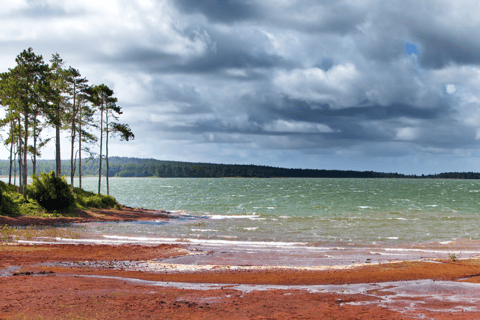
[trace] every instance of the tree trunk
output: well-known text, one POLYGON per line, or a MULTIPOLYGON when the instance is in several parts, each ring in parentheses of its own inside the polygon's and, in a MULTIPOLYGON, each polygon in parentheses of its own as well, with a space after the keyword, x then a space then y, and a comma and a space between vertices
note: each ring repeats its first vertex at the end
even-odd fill
POLYGON ((14 153, 14 183, 12 184, 16 185, 16 181, 17 169, 17 153, 18 151, 14 153))
MULTIPOLYGON (((61 157, 60 150, 61 152, 60 143, 60 124, 56 124, 55 126, 56 132, 56 176, 59 177, 61 176, 61 157)), ((60 107, 58 104, 56 112, 57 120, 60 121, 60 107)))
POLYGON ((82 144, 81 146, 82 138, 81 132, 82 128, 81 127, 82 121, 81 117, 79 120, 79 188, 82 188, 82 171, 81 173, 82 159, 81 155, 82 153, 82 144))
POLYGON ((36 123, 37 119, 37 115, 35 114, 34 113, 33 129, 34 147, 34 153, 33 158, 34 156, 33 163, 33 175, 37 174, 36 173, 36 165, 37 147, 37 127, 36 123))
POLYGON ((22 168, 22 146, 21 127, 21 120, 19 116, 18 121, 19 126, 18 143, 18 147, 17 154, 18 152, 17 158, 18 164, 18 168, 19 176, 18 174, 19 180, 19 188, 22 188, 23 182, 22 184, 23 179, 22 168))
POLYGON ((14 138, 13 133, 14 135, 13 127, 14 129, 14 125, 13 121, 9 124, 11 124, 10 138, 11 138, 10 152, 9 163, 9 180, 8 184, 11 185, 12 171, 12 165, 13 157, 12 159, 13 154, 14 142, 14 138))
POLYGON ((108 124, 108 110, 107 108, 106 117, 106 175, 107 191, 107 195, 109 195, 109 167, 108 150, 108 141, 109 137, 108 124))
POLYGON ((75 139, 76 133, 75 129, 76 129, 75 125, 76 113, 76 88, 74 87, 73 103, 73 107, 72 114, 73 112, 72 121, 72 126, 71 131, 72 129, 71 140, 71 174, 70 172, 71 178, 71 183, 72 189, 74 186, 74 174, 75 176, 74 169, 74 157, 75 139))
POLYGON ((74 157, 75 139, 75 134, 76 136, 75 129, 71 129, 73 130, 71 140, 71 178, 71 186, 74 187, 74 174, 75 176, 74 167, 75 161, 74 157))
POLYGON ((102 104, 100 111, 101 115, 100 125, 101 123, 100 134, 100 150, 99 169, 99 173, 98 192, 100 195, 101 191, 101 180, 102 162, 102 157, 103 139, 103 101, 102 104))
POLYGON ((24 121, 25 119, 24 131, 25 129, 24 135, 24 139, 23 144, 24 142, 23 169, 22 167, 23 175, 23 185, 22 192, 25 197, 25 188, 27 185, 27 179, 28 175, 27 174, 28 164, 27 160, 28 146, 28 127, 29 123, 28 122, 29 114, 30 113, 26 112, 24 121))

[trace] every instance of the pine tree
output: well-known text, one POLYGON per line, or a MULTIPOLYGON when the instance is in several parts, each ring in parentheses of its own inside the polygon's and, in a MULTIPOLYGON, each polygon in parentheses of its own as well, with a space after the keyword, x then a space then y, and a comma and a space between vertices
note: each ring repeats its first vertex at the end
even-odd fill
POLYGON ((117 99, 115 98, 111 98, 105 109, 105 115, 106 147, 106 175, 107 191, 107 195, 109 195, 109 165, 108 150, 109 134, 112 134, 112 138, 119 134, 121 140, 129 141, 134 139, 134 135, 131 130, 127 124, 121 124, 111 121, 113 120, 118 121, 118 116, 122 114, 121 107, 116 105, 117 99))
POLYGON ((112 102, 113 98, 112 99, 113 92, 107 85, 102 84, 95 86, 91 87, 87 92, 89 94, 88 96, 94 107, 96 107, 100 114, 99 128, 100 132, 99 160, 99 170, 98 193, 101 194, 101 178, 102 170, 103 148, 104 122, 104 114, 107 104, 112 102))
POLYGON ((72 104, 67 116, 70 123, 71 137, 71 166, 70 170, 71 182, 72 187, 74 185, 75 165, 75 143, 77 132, 77 125, 82 121, 78 118, 81 116, 81 105, 86 99, 84 92, 88 87, 86 78, 81 78, 80 72, 76 69, 70 67, 67 72, 67 76, 66 80, 68 85, 68 91, 72 100, 72 104))
POLYGON ((16 59, 17 65, 15 68, 9 70, 11 74, 9 77, 10 81, 8 90, 10 94, 11 103, 8 104, 10 108, 14 108, 18 115, 19 128, 22 129, 20 124, 23 119, 23 139, 19 139, 19 150, 23 153, 21 161, 19 161, 21 171, 20 186, 23 192, 27 182, 27 170, 28 166, 27 159, 28 147, 29 129, 31 122, 31 117, 37 107, 44 103, 44 93, 47 86, 46 76, 49 68, 45 65, 42 55, 36 56, 31 47, 18 55, 16 59), (14 85, 12 87, 12 80, 14 85))
POLYGON ((64 62, 57 53, 52 55, 49 77, 51 89, 51 93, 50 98, 52 103, 51 107, 48 111, 48 115, 49 121, 55 129, 55 149, 56 171, 56 176, 61 177, 61 136, 60 134, 62 125, 65 123, 65 114, 67 107, 68 99, 65 95, 68 87, 66 82, 67 74, 63 68, 64 62))

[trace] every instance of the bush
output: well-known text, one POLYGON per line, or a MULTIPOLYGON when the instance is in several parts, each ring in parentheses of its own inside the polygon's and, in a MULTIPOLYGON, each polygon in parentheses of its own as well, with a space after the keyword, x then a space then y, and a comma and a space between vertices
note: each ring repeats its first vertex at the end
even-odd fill
POLYGON ((17 192, 17 186, 9 186, 0 180, 0 215, 9 215, 7 216, 20 215, 31 216, 44 215, 45 211, 59 211, 90 208, 104 209, 105 208, 118 208, 119 204, 112 196, 97 194, 78 188, 73 188, 73 192, 65 179, 56 177, 53 171, 49 173, 42 173, 40 177, 32 176, 32 183, 26 187, 26 198, 21 194, 17 192))
POLYGON ((0 215, 9 215, 9 216, 18 214, 18 202, 22 202, 23 198, 21 196, 17 196, 16 186, 10 186, 0 180, 0 215))
POLYGON ((118 207, 118 203, 114 197, 107 195, 96 194, 92 192, 86 191, 80 188, 74 188, 73 190, 76 201, 78 205, 85 207, 97 208, 98 209, 107 208, 118 207))
POLYGON ((73 208, 75 205, 75 199, 70 187, 64 178, 56 177, 55 173, 52 171, 48 173, 41 173, 39 178, 35 175, 32 176, 32 184, 27 186, 26 191, 26 196, 37 201, 39 205, 49 211, 58 210, 64 210, 73 208))

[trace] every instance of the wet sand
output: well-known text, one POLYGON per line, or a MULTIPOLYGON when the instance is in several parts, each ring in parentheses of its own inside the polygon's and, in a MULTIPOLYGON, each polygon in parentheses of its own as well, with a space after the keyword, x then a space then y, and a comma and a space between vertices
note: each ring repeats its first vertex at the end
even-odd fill
MULTIPOLYGON (((223 264, 208 264, 192 261, 190 265, 170 263, 189 257, 212 257, 210 263, 219 257, 209 251, 203 251, 193 244, 136 245, 128 244, 113 245, 67 244, 0 244, 0 319, 14 318, 130 319, 158 318, 233 319, 406 319, 424 318, 441 319, 480 319, 480 259, 432 259, 425 261, 394 262, 379 264, 367 263, 352 265, 328 265, 312 267, 246 266, 223 264)), ((471 251, 476 251, 477 242, 467 241, 448 244, 430 244, 448 250, 470 247, 471 251)))
MULTIPOLYGON (((57 238, 55 243, 75 244, 138 245, 144 245, 175 244, 187 246, 191 253, 187 255, 163 259, 162 264, 181 265, 199 268, 206 270, 214 266, 246 267, 277 266, 293 268, 298 267, 316 269, 323 269, 327 267, 338 267, 354 265, 362 265, 408 261, 422 261, 434 263, 435 259, 448 259, 452 257, 460 259, 480 258, 480 240, 461 240, 445 242, 385 244, 326 243, 313 245, 302 243, 268 242, 256 241, 235 241, 200 239, 183 239, 130 236, 100 235, 91 235, 87 238, 79 239, 71 239, 57 238)), ((25 244, 46 243, 43 241, 18 241, 25 244)))
MULTIPOLYGON (((390 245, 326 244, 304 245, 273 243, 245 243, 176 239, 148 239, 131 236, 92 236, 82 239, 43 239, 0 244, 0 319, 22 318, 31 319, 140 319, 151 318, 212 319, 480 319, 480 241, 466 240, 444 243, 390 245)), ((121 210, 92 210, 80 212, 78 217, 47 219, 25 217, 13 218, 0 217, 0 225, 47 225, 76 222, 154 220, 170 218, 167 212, 125 207, 121 210)))

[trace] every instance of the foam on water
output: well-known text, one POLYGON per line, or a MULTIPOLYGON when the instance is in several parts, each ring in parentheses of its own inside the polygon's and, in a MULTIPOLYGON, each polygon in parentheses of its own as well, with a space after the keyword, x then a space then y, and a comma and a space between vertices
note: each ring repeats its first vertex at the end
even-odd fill
MULTIPOLYGON (((394 179, 212 179, 112 178, 110 182, 110 193, 121 203, 129 206, 168 210, 178 219, 136 222, 89 224, 87 230, 93 234, 147 236, 178 239, 225 240, 227 236, 240 241, 302 243, 347 243, 370 244, 375 241, 381 243, 408 243, 440 241, 451 241, 455 239, 480 239, 480 218, 478 193, 480 181, 460 180, 394 179)), ((96 191, 98 179, 85 178, 83 184, 85 189, 96 191)))
POLYGON ((257 215, 215 215, 211 214, 213 215, 205 215, 205 217, 215 220, 226 219, 254 219, 260 217, 257 215))

